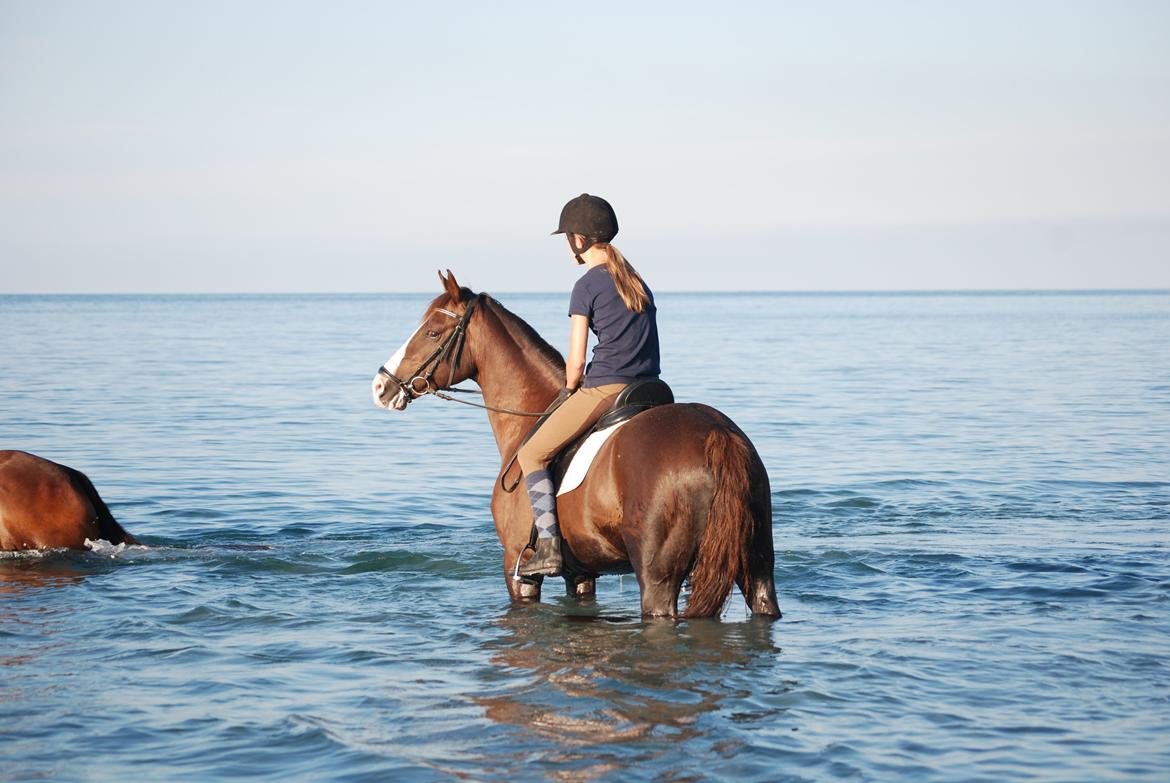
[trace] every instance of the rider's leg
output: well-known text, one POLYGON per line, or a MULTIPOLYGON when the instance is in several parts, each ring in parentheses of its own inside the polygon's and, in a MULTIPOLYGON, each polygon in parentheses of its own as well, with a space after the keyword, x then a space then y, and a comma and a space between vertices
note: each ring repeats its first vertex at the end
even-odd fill
POLYGON ((547 575, 552 576, 561 573, 563 562, 561 552, 561 538, 556 508, 555 492, 549 471, 545 469, 538 469, 525 474, 525 483, 532 509, 535 529, 537 535, 534 554, 527 562, 522 564, 518 573, 523 576, 547 575))
POLYGON ((590 427, 610 406, 615 396, 624 388, 624 383, 579 389, 554 411, 539 429, 518 452, 517 459, 525 476, 525 482, 532 508, 537 540, 535 554, 518 570, 521 576, 558 575, 562 568, 561 541, 554 486, 548 468, 551 461, 563 447, 590 427))

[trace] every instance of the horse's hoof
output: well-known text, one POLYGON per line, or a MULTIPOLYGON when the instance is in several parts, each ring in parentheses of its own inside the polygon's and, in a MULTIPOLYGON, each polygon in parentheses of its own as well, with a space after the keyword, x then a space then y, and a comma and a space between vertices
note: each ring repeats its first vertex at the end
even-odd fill
POLYGON ((523 579, 514 582, 514 590, 517 597, 524 599, 540 599, 541 585, 537 583, 523 579))
POLYGON ((567 586, 569 595, 579 598, 591 598, 595 596, 596 592, 596 583, 594 579, 581 579, 571 583, 567 586))

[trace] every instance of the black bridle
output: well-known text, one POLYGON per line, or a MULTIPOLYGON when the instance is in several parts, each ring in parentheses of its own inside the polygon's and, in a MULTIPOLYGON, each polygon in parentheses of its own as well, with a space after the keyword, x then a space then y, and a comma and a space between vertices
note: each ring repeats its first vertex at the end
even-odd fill
POLYGON ((498 408, 454 398, 443 391, 476 394, 475 390, 455 388, 451 384, 462 356, 466 338, 466 329, 473 312, 484 294, 476 294, 467 304, 462 316, 445 309, 437 308, 438 312, 458 320, 454 330, 409 376, 409 380, 405 381, 394 375, 392 371, 384 365, 379 368, 378 375, 385 377, 398 386, 407 396, 407 402, 428 394, 447 400, 485 409, 491 411, 529 417, 540 417, 543 413, 518 411, 506 408, 498 408), (447 385, 435 385, 435 374, 445 361, 448 365, 447 385))
POLYGON ((458 319, 455 329, 409 376, 409 380, 405 381, 395 376, 391 370, 384 365, 379 368, 378 373, 392 381, 411 399, 435 392, 442 388, 434 386, 434 377, 439 367, 450 358, 447 387, 453 378, 462 354, 465 341, 467 324, 481 296, 477 295, 470 300, 461 316, 439 307, 438 312, 458 319))

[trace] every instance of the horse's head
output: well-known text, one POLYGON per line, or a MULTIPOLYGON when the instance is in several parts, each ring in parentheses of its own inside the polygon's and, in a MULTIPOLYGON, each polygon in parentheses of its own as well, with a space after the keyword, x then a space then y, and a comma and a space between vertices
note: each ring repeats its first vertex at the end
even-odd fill
POLYGON ((379 370, 372 382, 372 392, 375 406, 403 411, 412 399, 439 389, 447 388, 471 376, 474 372, 474 363, 465 353, 466 328, 480 296, 460 286, 450 271, 445 275, 438 273, 445 291, 429 304, 419 325, 411 336, 379 370))

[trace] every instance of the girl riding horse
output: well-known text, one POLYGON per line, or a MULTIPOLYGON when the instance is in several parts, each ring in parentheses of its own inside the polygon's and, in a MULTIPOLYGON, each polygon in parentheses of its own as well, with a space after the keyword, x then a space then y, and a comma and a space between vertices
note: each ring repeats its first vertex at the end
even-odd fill
POLYGON ((565 385, 558 398, 558 406, 518 452, 517 460, 523 471, 537 535, 534 555, 517 571, 522 576, 559 576, 563 565, 560 530, 556 510, 556 493, 549 466, 560 450, 592 426, 610 407, 619 393, 630 383, 645 378, 656 378, 661 370, 655 304, 651 290, 611 241, 619 230, 615 212, 605 199, 584 193, 564 205, 555 234, 565 234, 576 262, 588 268, 573 287, 569 307, 571 323, 565 385), (586 350, 589 330, 598 338, 592 361, 586 366, 586 350))
POLYGON ((701 403, 664 404, 645 410, 613 430, 595 454, 581 483, 555 496, 547 469, 554 453, 608 409, 611 398, 632 381, 658 375, 658 340, 652 292, 610 242, 618 231, 612 208, 602 199, 584 195, 566 204, 557 233, 566 233, 574 257, 588 267, 571 296, 572 329, 569 362, 525 322, 492 297, 461 286, 450 271, 439 275, 444 291, 427 306, 417 328, 372 378, 372 398, 379 407, 404 412, 412 401, 431 394, 450 401, 459 381, 472 380, 478 385, 502 461, 491 495, 491 512, 503 551, 503 573, 509 594, 517 601, 538 600, 546 575, 560 569, 569 595, 593 596, 598 575, 634 573, 639 585, 644 617, 678 617, 678 597, 685 579, 692 584, 685 617, 718 617, 733 586, 738 586, 753 614, 774 619, 781 615, 774 595, 771 493, 766 469, 748 437, 722 412, 701 403), (512 492, 507 472, 517 452, 529 486, 529 498, 512 492), (589 329, 599 337, 591 365, 584 362, 589 329), (553 411, 531 438, 529 417, 553 411), (523 563, 535 522, 538 535, 535 555, 523 563))

